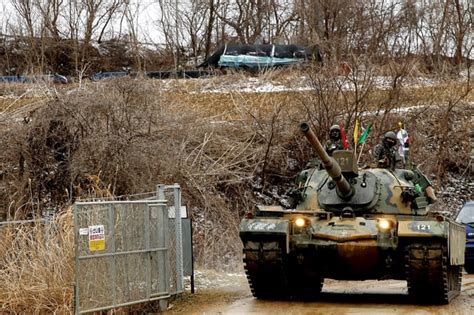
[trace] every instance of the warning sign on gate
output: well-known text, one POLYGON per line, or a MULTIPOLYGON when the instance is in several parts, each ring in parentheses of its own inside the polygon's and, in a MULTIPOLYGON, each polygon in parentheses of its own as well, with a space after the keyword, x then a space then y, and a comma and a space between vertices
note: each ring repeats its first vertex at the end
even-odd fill
POLYGON ((104 225, 93 225, 95 226, 90 226, 88 227, 89 231, 89 251, 98 251, 105 250, 105 232, 104 225))

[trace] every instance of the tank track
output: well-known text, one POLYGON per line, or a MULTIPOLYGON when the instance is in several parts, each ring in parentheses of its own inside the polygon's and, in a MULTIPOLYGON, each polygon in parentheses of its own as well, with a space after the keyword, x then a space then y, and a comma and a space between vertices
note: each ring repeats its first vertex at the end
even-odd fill
POLYGON ((308 276, 301 267, 290 263, 285 253, 285 243, 276 241, 246 241, 244 244, 244 265, 249 285, 253 295, 257 298, 262 299, 288 299, 292 298, 301 299, 314 299, 321 291, 324 279, 320 278, 315 279, 308 276))
POLYGON ((288 282, 285 271, 285 266, 283 255, 283 249, 279 241, 262 241, 258 242, 252 241, 246 241, 244 244, 244 264, 247 277, 253 296, 264 299, 288 298, 288 282))
POLYGON ((409 295, 417 302, 435 304, 447 304, 455 297, 460 294, 461 284, 461 266, 453 266, 449 264, 446 244, 440 243, 417 242, 406 246, 405 257, 405 269, 409 295))

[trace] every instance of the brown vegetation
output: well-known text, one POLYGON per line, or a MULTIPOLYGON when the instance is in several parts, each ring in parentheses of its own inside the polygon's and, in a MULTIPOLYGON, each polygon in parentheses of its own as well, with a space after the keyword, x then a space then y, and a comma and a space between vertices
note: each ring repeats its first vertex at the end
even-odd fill
MULTIPOLYGON (((311 73, 306 81, 314 88, 310 91, 292 91, 273 93, 244 93, 237 90, 221 93, 200 92, 206 86, 219 84, 222 78, 184 83, 178 80, 174 87, 167 81, 121 79, 86 86, 71 93, 58 94, 33 111, 23 112, 12 111, 15 118, 2 123, 2 140, 5 149, 0 154, 4 176, 4 203, 9 210, 8 217, 23 217, 33 211, 39 214, 45 209, 59 209, 78 198, 90 196, 124 195, 153 190, 156 184, 177 182, 182 185, 187 202, 197 209, 204 223, 212 226, 217 222, 227 222, 220 226, 225 233, 204 232, 202 244, 211 243, 222 248, 213 238, 220 235, 236 235, 238 218, 256 203, 255 193, 268 195, 270 202, 277 201, 269 191, 282 183, 288 183, 306 164, 311 152, 295 130, 300 121, 309 120, 316 126, 320 136, 324 138, 329 127, 335 122, 343 122, 349 135, 356 116, 364 123, 373 122, 374 128, 366 147, 367 151, 386 130, 394 129, 399 119, 404 121, 414 141, 412 156, 416 163, 429 159, 435 162, 422 166, 425 171, 436 176, 438 187, 442 186, 446 169, 466 174, 469 152, 458 148, 471 146, 468 138, 470 105, 467 101, 473 99, 468 82, 440 83, 433 87, 407 88, 399 81, 396 87, 380 90, 375 83, 375 72, 366 71, 361 80, 356 73, 341 79, 336 72, 326 70, 311 73), (401 106, 424 106, 402 115, 395 112, 401 106), (427 142, 425 136, 434 139, 427 142)), ((281 79, 281 73, 268 74, 265 80, 281 79)), ((230 82, 245 78, 235 75, 224 79, 230 82)), ((224 257, 209 246, 202 246, 219 257, 224 257)), ((10 113, 11 106, 5 106, 6 113, 10 113)), ((281 188, 276 195, 285 195, 281 188)), ((361 161, 367 162, 368 153, 361 161)), ((215 261, 205 254, 206 260, 215 261)), ((293 78, 302 75, 294 72, 293 78)))
MULTIPOLYGON (((474 97, 467 81, 439 83, 434 86, 417 87, 399 80, 397 84, 390 80, 387 89, 380 89, 375 82, 376 70, 340 77, 338 67, 312 72, 305 76, 299 72, 288 73, 269 72, 259 80, 289 85, 302 79, 313 88, 308 91, 285 91, 274 93, 246 93, 236 89, 223 93, 209 92, 227 87, 239 80, 255 81, 236 74, 202 81, 164 81, 119 79, 83 85, 75 90, 66 90, 41 97, 41 104, 21 110, 10 105, 15 99, 5 99, 0 124, 3 149, 0 154, 3 175, 0 181, 2 208, 5 216, 21 218, 67 207, 78 198, 114 196, 153 191, 157 183, 179 183, 182 187, 184 201, 189 206, 194 225, 195 256, 197 265, 214 268, 233 269, 240 267, 241 244, 238 239, 238 225, 243 213, 254 210, 256 203, 287 205, 286 193, 298 171, 304 168, 313 153, 297 131, 298 122, 308 119, 315 127, 320 137, 325 138, 328 127, 335 122, 344 122, 350 138, 354 118, 358 117, 364 125, 373 121, 374 128, 365 147, 362 163, 370 161, 368 152, 386 130, 394 129, 399 120, 403 120, 413 138, 412 155, 424 172, 437 180, 438 188, 461 184, 450 180, 454 177, 472 182, 472 173, 468 170, 470 145, 468 135, 474 97), (398 107, 421 106, 413 111, 397 114, 398 107)), ((47 246, 37 234, 20 229, 14 238, 3 239, 4 249, 0 254, 0 264, 11 263, 16 254, 4 248, 16 248, 11 242, 30 244, 24 237, 31 237, 32 246, 47 246)), ((72 277, 72 236, 70 222, 59 236, 64 252, 59 274, 72 277)), ((14 301, 10 300, 12 294, 8 288, 8 295, 0 297, 6 301, 9 310, 31 311, 25 307, 33 296, 43 296, 36 289, 14 301)), ((59 292, 64 298, 42 303, 41 309, 48 305, 53 309, 62 309, 72 293, 72 287, 59 292)), ((453 203, 449 196, 442 195, 440 205, 453 212, 459 199, 453 203)), ((25 262, 25 269, 32 273, 39 266, 25 262)), ((19 257, 32 249, 18 250, 19 257)), ((38 281, 47 274, 38 273, 38 281)), ((61 220, 70 219, 66 213, 61 220)))
POLYGON ((20 313, 29 314, 58 313, 62 314, 73 313, 74 255, 73 247, 74 243, 72 229, 72 212, 70 207, 49 223, 42 223, 4 226, 0 231, 0 313, 20 313))
POLYGON ((237 235, 240 218, 259 203, 289 205, 287 193, 296 175, 312 157, 310 148, 297 131, 298 123, 307 119, 324 139, 330 124, 343 122, 349 137, 356 117, 365 127, 370 121, 375 125, 360 160, 364 165, 370 161, 369 152, 385 131, 396 128, 398 120, 404 122, 413 140, 411 158, 435 183, 440 195, 437 210, 454 211, 463 200, 473 198, 471 164, 473 100, 470 66, 472 53, 472 3, 468 1, 325 1, 320 0, 218 1, 192 1, 189 7, 173 7, 178 1, 160 1, 152 3, 161 9, 161 16, 150 22, 157 27, 165 43, 143 43, 151 34, 142 34, 137 16, 146 8, 140 1, 109 0, 63 1, 14 0, 10 13, 0 27, 0 74, 7 75, 50 73, 56 72, 77 78, 79 83, 61 87, 42 84, 0 84, 0 219, 41 217, 45 212, 63 213, 55 220, 55 229, 46 230, 42 224, 2 229, 0 240, 0 311, 15 313, 71 312, 73 271, 70 205, 78 198, 101 198, 153 191, 157 183, 179 183, 194 223, 195 260, 199 267, 234 269, 240 267, 241 245, 237 235), (218 46, 228 42, 320 45, 324 55, 324 66, 299 70, 280 69, 259 74, 259 81, 290 87, 280 92, 260 93, 252 85, 244 92, 241 87, 258 79, 237 73, 205 80, 158 81, 126 78, 93 84, 82 78, 97 71, 128 69, 136 71, 195 67, 218 46), (427 75, 433 84, 425 85, 418 77, 427 75), (418 106, 406 113, 398 108, 418 106))

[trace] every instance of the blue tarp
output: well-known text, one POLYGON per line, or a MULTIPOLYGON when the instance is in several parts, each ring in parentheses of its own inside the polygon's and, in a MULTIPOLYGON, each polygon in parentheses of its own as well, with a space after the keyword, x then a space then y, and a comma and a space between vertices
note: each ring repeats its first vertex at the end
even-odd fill
POLYGON ((198 67, 234 67, 261 68, 278 66, 293 65, 308 60, 313 60, 318 62, 322 62, 322 57, 320 49, 317 45, 311 46, 292 45, 260 44, 251 45, 245 44, 225 44, 217 50, 198 67))
POLYGON ((265 57, 260 56, 240 55, 235 56, 225 55, 221 55, 217 66, 224 67, 232 67, 236 68, 240 67, 257 68, 274 67, 276 66, 291 65, 299 63, 303 60, 302 59, 296 58, 287 58, 265 57))
POLYGON ((128 76, 130 73, 127 71, 117 71, 115 72, 100 72, 95 74, 91 76, 91 80, 94 81, 98 81, 102 79, 111 78, 116 78, 128 76))
POLYGON ((25 76, 0 76, 0 82, 17 83, 24 83, 27 81, 25 76))
POLYGON ((45 82, 49 82, 60 83, 64 84, 68 83, 68 79, 65 76, 57 74, 53 74, 55 75, 47 75, 25 76, 0 76, 0 82, 17 83, 26 83, 45 82))

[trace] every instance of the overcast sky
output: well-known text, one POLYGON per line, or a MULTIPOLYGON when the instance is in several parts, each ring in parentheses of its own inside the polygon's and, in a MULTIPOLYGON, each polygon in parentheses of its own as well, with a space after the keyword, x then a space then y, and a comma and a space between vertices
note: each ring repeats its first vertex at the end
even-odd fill
MULTIPOLYGON (((137 26, 139 40, 143 42, 151 42, 157 44, 164 44, 164 37, 158 21, 161 19, 161 13, 158 0, 130 0, 131 8, 131 12, 139 12, 135 18, 135 22, 137 26)), ((0 32, 10 34, 10 30, 7 26, 8 22, 11 25, 18 25, 17 18, 17 14, 14 9, 12 3, 15 0, 0 0, 0 32)), ((119 27, 120 23, 117 19, 109 28, 114 35, 118 34, 119 27)), ((181 10, 187 6, 189 6, 189 0, 179 0, 179 6, 181 10)), ((123 23, 122 28, 122 35, 127 33, 126 27, 127 27, 126 23, 123 23)), ((163 0, 163 2, 173 5, 176 3, 176 0, 163 0)), ((453 47, 448 47, 447 54, 451 56, 454 52, 453 47)), ((466 44, 472 43, 473 38, 468 36, 466 39, 466 44)), ((474 49, 470 53, 472 59, 474 56, 474 49)), ((462 0, 465 1, 474 1, 472 0, 462 0)), ((425 39, 429 40, 428 35, 425 39)), ((98 36, 97 32, 94 36, 98 36)), ((70 0, 66 0, 65 3, 70 0)), ((389 1, 383 3, 389 3, 389 1)))

